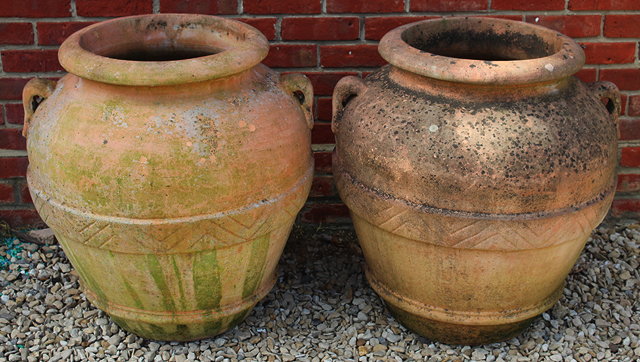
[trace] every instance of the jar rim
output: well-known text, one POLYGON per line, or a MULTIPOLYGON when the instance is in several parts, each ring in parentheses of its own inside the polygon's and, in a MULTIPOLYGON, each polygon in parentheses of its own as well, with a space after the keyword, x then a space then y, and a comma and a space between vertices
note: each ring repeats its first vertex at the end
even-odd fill
POLYGON ((475 84, 492 84, 496 85, 537 83, 556 80, 568 77, 580 70, 585 62, 584 50, 572 39, 556 31, 537 25, 505 19, 473 17, 449 17, 445 18, 425 20, 404 25, 389 31, 379 43, 379 52, 383 58, 393 66, 420 75, 446 81, 475 84), (481 48, 479 56, 471 52, 481 48))
POLYGON ((66 39, 61 46, 58 55, 61 64, 65 70, 80 77, 109 84, 136 86, 159 86, 198 82, 230 76, 251 68, 260 63, 266 56, 269 50, 269 43, 262 33, 250 25, 234 20, 208 15, 186 14, 151 14, 117 18, 97 23, 77 31, 66 39), (144 60, 129 58, 127 53, 162 51, 170 55, 167 59, 144 60), (180 57, 176 52, 190 52, 196 55, 180 57))

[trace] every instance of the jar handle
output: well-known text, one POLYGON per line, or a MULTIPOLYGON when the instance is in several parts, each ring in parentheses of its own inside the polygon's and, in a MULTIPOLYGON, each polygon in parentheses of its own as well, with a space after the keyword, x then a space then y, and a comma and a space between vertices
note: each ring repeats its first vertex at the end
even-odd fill
POLYGON ((338 130, 338 118, 351 99, 365 91, 367 87, 363 79, 355 76, 347 76, 342 78, 341 78, 334 88, 332 102, 332 119, 331 128, 333 133, 336 134, 338 130))
POLYGON ((594 95, 600 99, 607 99, 608 101, 605 105, 606 109, 612 117, 614 123, 618 124, 618 119, 621 113, 621 101, 620 92, 618 88, 614 83, 607 81, 596 81, 598 82, 589 83, 588 86, 591 91, 594 95))
POLYGON ((24 123, 22 133, 23 137, 27 137, 29 127, 34 113, 41 103, 49 97, 53 92, 57 83, 58 82, 52 80, 39 78, 33 78, 28 81, 23 89, 22 96, 24 115, 24 123))
POLYGON ((314 125, 313 110, 313 88, 311 82, 305 75, 296 73, 287 74, 281 75, 280 80, 284 87, 300 105, 305 117, 306 122, 309 129, 312 129, 314 125))

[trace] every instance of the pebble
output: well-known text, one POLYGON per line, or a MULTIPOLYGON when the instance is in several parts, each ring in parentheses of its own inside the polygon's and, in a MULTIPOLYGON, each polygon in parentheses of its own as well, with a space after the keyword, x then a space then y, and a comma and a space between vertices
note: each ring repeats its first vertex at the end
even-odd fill
POLYGON ((403 339, 402 338, 400 335, 392 334, 388 334, 386 338, 389 342, 394 343, 396 343, 403 339))
MULTIPOLYGON (((0 360, 23 361, 111 360, 116 361, 364 361, 467 361, 640 361, 640 314, 637 302, 640 298, 638 271, 640 264, 640 223, 629 219, 619 223, 608 219, 594 232, 569 276, 561 300, 522 334, 508 341, 484 346, 451 346, 430 341, 407 330, 391 317, 381 300, 368 285, 362 272, 363 259, 352 230, 296 227, 282 257, 276 286, 239 326, 211 339, 187 343, 172 343, 144 340, 121 329, 105 314, 88 303, 80 289, 78 278, 59 245, 25 244, 19 255, 13 257, 8 269, 0 270, 0 360)), ((6 257, 7 246, 0 246, 0 256, 6 257)))
POLYGON ((108 343, 111 345, 117 346, 120 344, 121 338, 118 334, 116 334, 110 337, 109 336, 108 343))

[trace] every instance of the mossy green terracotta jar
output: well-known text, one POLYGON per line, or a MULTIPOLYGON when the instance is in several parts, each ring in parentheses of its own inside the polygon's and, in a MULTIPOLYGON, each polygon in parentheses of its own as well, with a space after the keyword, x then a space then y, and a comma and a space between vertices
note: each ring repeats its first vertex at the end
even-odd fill
POLYGON ((60 48, 60 62, 69 73, 56 83, 35 78, 24 87, 25 122, 29 159, 28 181, 33 199, 43 220, 52 228, 81 279, 87 298, 97 307, 107 312, 120 326, 143 337, 161 340, 193 340, 216 335, 241 322, 274 285, 276 266, 293 223, 308 194, 312 177, 310 142, 312 87, 302 75, 281 76, 260 63, 268 51, 268 41, 256 29, 237 21, 204 15, 166 14, 121 18, 95 24, 72 35, 60 48))

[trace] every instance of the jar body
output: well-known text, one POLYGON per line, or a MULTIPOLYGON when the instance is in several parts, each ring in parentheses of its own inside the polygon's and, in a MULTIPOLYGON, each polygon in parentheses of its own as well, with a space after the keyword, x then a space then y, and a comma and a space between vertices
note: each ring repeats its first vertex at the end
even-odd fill
POLYGON ((616 121, 590 89, 574 77, 534 85, 510 86, 493 86, 446 82, 418 75, 387 65, 363 81, 346 81, 342 87, 358 88, 357 94, 334 116, 336 143, 333 159, 334 171, 340 196, 349 207, 366 260, 368 281, 399 320, 410 328, 430 338, 449 343, 479 344, 508 339, 527 325, 530 320, 552 306, 561 295, 564 280, 578 257, 590 233, 606 214, 613 198, 617 152, 616 121))
POLYGON ((297 213, 307 198, 312 178, 312 160, 309 129, 303 110, 276 73, 261 64, 240 73, 208 81, 153 87, 104 84, 69 74, 61 79, 51 94, 37 109, 28 129, 29 187, 36 207, 45 222, 52 228, 81 279, 88 300, 106 312, 122 327, 144 337, 162 340, 191 340, 213 336, 239 323, 274 284, 276 266, 297 213))

